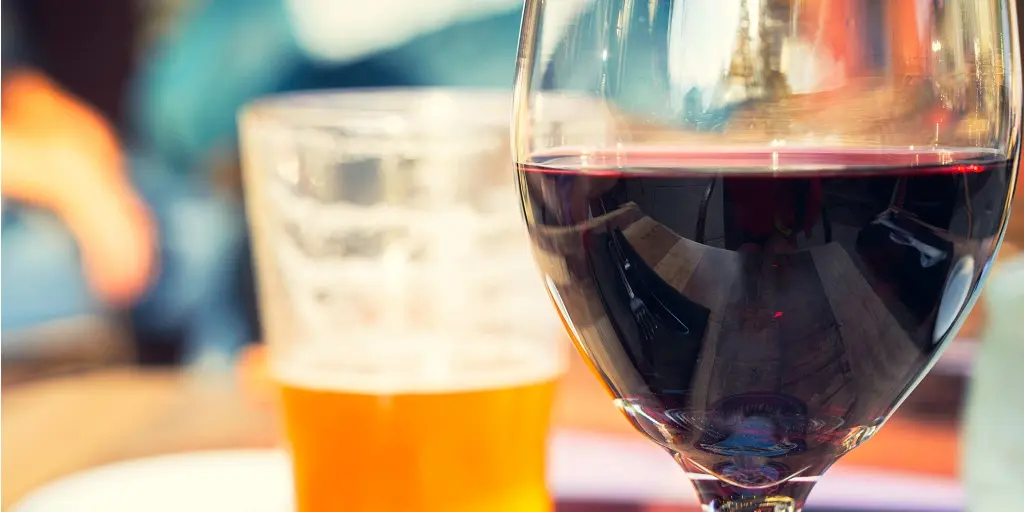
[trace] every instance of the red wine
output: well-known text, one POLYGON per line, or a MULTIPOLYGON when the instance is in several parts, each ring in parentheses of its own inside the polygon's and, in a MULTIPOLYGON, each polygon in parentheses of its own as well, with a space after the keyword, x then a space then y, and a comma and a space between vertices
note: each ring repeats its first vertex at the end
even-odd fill
POLYGON ((518 170, 522 201, 536 255, 551 292, 579 348, 616 398, 620 409, 636 428, 670 451, 695 479, 699 492, 729 499, 768 494, 818 476, 842 455, 870 437, 925 372, 969 306, 1002 232, 1011 188, 1011 164, 988 155, 949 151, 887 153, 846 150, 841 152, 735 153, 729 154, 662 152, 554 156, 518 170))

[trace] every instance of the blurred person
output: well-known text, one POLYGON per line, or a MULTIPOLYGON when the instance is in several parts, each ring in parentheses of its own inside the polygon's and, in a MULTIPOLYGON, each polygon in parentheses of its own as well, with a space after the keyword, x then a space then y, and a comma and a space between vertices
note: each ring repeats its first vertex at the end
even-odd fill
MULTIPOLYGON (((114 126, 97 110, 47 75, 46 59, 34 52, 30 23, 25 23, 17 2, 3 2, 2 149, 3 238, 2 325, 4 334, 24 332, 55 321, 86 316, 101 316, 113 310, 129 309, 141 339, 172 331, 180 333, 186 343, 186 358, 195 364, 222 365, 249 336, 229 279, 240 253, 244 225, 237 205, 218 197, 199 182, 174 177, 163 164, 136 148, 127 154, 114 126)), ((15 357, 31 353, 38 347, 4 345, 4 350, 15 357)))
POLYGON ((3 330, 9 332, 76 315, 97 314, 112 308, 129 308, 140 339, 159 338, 170 331, 183 334, 188 362, 228 361, 251 335, 237 279, 244 252, 244 223, 239 197, 212 184, 237 172, 235 113, 244 103, 271 92, 328 87, 452 85, 506 87, 511 84, 521 8, 521 0, 487 0, 478 2, 390 0, 385 6, 315 0, 208 0, 188 3, 143 59, 128 103, 129 135, 122 142, 111 122, 48 76, 31 56, 25 25, 17 21, 16 3, 5 2, 4 39, 4 197, 9 200, 4 223, 3 294, 10 298, 3 307, 3 330))

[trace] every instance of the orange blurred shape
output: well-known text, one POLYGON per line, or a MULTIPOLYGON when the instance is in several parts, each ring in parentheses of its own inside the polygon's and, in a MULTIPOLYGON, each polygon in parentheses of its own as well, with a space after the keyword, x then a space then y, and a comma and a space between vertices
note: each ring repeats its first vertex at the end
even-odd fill
POLYGON ((923 76, 927 71, 927 53, 930 49, 930 42, 920 28, 928 25, 926 21, 931 12, 924 10, 921 3, 914 0, 898 0, 886 2, 888 26, 890 36, 892 67, 896 77, 923 76))
POLYGON ((840 63, 847 77, 855 76, 863 72, 865 61, 863 36, 865 19, 862 0, 805 0, 800 6, 800 23, 804 28, 803 37, 816 42, 828 52, 833 61, 840 63))
POLYGON ((237 375, 239 382, 239 386, 246 401, 260 408, 276 408, 278 390, 267 367, 266 356, 266 347, 263 343, 250 346, 243 350, 239 357, 237 365, 237 375))

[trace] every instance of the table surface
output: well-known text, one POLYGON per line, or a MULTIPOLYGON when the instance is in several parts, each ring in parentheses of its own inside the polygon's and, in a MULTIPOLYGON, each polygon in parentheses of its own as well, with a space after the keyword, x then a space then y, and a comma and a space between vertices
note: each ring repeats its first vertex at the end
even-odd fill
MULTIPOLYGON (((165 453, 195 450, 235 448, 265 448, 277 446, 279 440, 273 407, 243 379, 232 376, 212 380, 169 370, 121 368, 62 377, 5 388, 0 409, 2 433, 2 494, 0 505, 4 510, 33 489, 60 476, 102 464, 165 453)), ((880 468, 940 476, 955 475, 958 443, 954 421, 921 421, 900 412, 874 438, 844 458, 839 465, 880 468)), ((602 433, 613 436, 639 436, 613 408, 607 395, 575 355, 555 401, 554 423, 559 428, 602 433)), ((913 411, 913 397, 908 402, 913 411)))

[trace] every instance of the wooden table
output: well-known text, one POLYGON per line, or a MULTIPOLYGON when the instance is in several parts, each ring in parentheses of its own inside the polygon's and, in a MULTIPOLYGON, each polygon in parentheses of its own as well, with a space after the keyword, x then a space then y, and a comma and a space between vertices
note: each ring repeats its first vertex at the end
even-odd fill
MULTIPOLYGON (((2 508, 6 508, 38 486, 63 475, 102 464, 158 454, 189 450, 273 447, 279 442, 272 406, 244 391, 239 379, 230 376, 217 380, 204 380, 177 372, 123 368, 57 378, 6 389, 2 396, 2 508)), ((936 475, 954 475, 958 442, 953 424, 925 424, 898 414, 875 438, 846 457, 841 464, 921 472, 936 475)), ((575 355, 556 402, 555 423, 561 428, 600 432, 616 436, 638 436, 612 407, 607 396, 575 355)), ((913 409, 913 397, 907 407, 913 409)))

